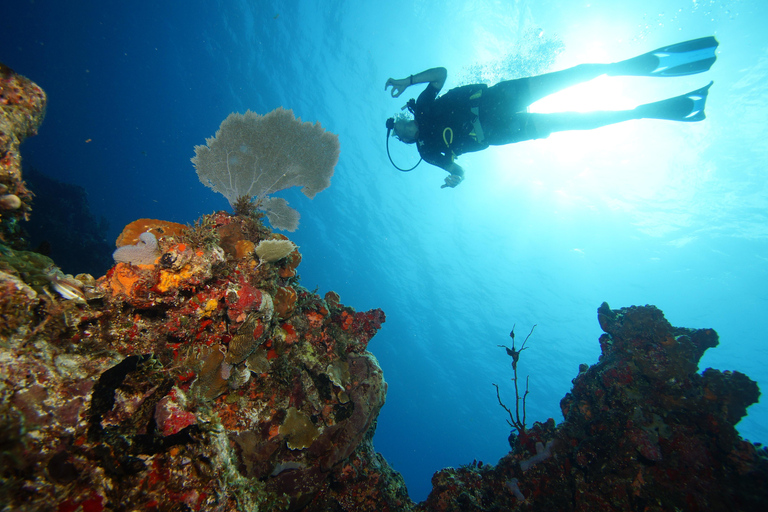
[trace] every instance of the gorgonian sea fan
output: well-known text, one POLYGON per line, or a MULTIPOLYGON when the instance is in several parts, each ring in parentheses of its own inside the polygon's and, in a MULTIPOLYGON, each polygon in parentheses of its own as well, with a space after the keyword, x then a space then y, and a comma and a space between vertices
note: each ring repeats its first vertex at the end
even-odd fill
POLYGON ((211 189, 224 195, 232 205, 242 196, 252 198, 260 209, 264 210, 271 224, 275 228, 293 231, 297 228, 300 215, 283 198, 268 197, 273 193, 299 185, 303 193, 310 199, 329 186, 340 151, 338 136, 325 130, 317 123, 304 122, 294 117, 293 111, 279 108, 263 116, 249 110, 245 114, 231 113, 221 124, 214 137, 206 139, 206 145, 195 146, 195 155, 192 159, 200 181, 211 189))

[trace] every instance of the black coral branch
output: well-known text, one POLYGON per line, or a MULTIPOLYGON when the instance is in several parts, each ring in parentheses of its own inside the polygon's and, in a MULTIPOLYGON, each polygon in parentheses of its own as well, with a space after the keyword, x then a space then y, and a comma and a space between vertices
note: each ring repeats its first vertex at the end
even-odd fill
MULTIPOLYGON (((245 114, 231 113, 221 124, 214 137, 206 139, 206 145, 195 146, 195 156, 192 160, 200 180, 203 184, 225 196, 232 206, 242 196, 252 198, 258 203, 270 204, 268 196, 278 191, 298 186, 310 200, 319 192, 330 186, 330 180, 339 157, 339 141, 336 135, 325 130, 317 123, 304 122, 295 118, 291 110, 280 108, 262 116, 249 110, 245 114)), ((273 227, 293 231, 298 225, 299 213, 282 200, 278 208, 264 209, 273 227)))

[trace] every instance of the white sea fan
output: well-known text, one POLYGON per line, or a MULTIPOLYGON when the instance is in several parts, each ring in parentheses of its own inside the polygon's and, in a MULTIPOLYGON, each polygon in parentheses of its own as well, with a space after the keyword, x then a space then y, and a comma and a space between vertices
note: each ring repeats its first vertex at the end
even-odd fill
POLYGON ((245 114, 231 113, 221 124, 214 137, 206 139, 206 145, 195 146, 195 155, 192 159, 200 181, 210 188, 224 195, 232 205, 242 196, 254 198, 256 203, 264 209, 272 226, 279 229, 295 230, 298 223, 298 212, 288 206, 284 200, 278 204, 266 196, 299 185, 303 193, 311 199, 319 192, 330 186, 330 180, 339 156, 339 141, 336 135, 326 131, 317 123, 304 122, 295 118, 292 111, 279 108, 263 116, 249 110, 245 114))
POLYGON ((288 202, 285 199, 277 197, 266 197, 261 200, 258 207, 265 212, 272 226, 292 232, 296 230, 299 223, 300 215, 298 211, 288 206, 288 202))
POLYGON ((156 237, 150 231, 140 234, 138 243, 134 245, 129 245, 118 248, 113 254, 113 259, 117 262, 128 263, 134 265, 144 264, 149 265, 153 264, 160 254, 156 237))

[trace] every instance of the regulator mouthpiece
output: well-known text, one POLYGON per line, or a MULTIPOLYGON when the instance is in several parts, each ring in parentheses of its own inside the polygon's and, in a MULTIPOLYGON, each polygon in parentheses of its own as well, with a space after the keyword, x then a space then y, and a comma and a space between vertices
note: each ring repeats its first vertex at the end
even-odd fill
POLYGON ((418 166, 422 160, 421 157, 419 160, 414 166, 409 169, 403 169, 397 166, 392 159, 390 154, 389 147, 389 143, 391 131, 394 129, 395 123, 395 119, 391 117, 386 120, 387 135, 386 138, 386 148, 388 157, 393 166, 400 171, 405 172, 410 172, 418 166))

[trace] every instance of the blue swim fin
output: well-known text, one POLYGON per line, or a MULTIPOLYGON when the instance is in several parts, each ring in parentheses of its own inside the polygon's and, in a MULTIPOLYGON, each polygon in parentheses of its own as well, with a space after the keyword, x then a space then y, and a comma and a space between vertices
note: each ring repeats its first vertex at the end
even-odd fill
POLYGON ((608 74, 612 76, 657 76, 670 77, 688 75, 704 72, 710 69, 716 59, 715 52, 719 44, 713 35, 660 48, 639 56, 612 64, 608 74))
POLYGON ((714 84, 711 81, 707 86, 683 95, 665 100, 638 106, 635 110, 639 118, 646 118, 661 119, 688 122, 700 121, 706 118, 704 110, 709 88, 714 84))

